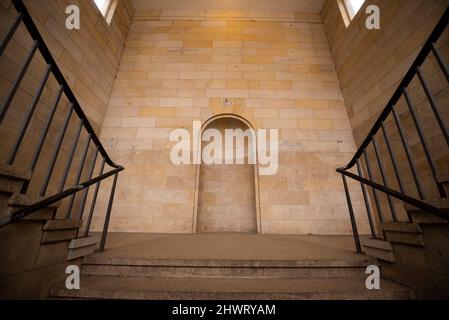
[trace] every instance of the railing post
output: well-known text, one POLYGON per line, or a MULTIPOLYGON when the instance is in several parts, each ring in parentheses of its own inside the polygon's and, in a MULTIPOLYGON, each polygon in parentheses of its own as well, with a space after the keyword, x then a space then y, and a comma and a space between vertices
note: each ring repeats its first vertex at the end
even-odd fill
POLYGON ((118 176, 117 172, 114 176, 114 180, 113 182, 110 196, 106 215, 102 234, 100 246, 100 251, 104 251, 109 225, 111 212, 114 199, 116 186, 118 176))
MULTIPOLYGON (((364 200, 367 212, 371 233, 373 238, 377 238, 373 220, 372 218, 372 214, 366 188, 364 184, 360 182, 361 186, 364 200)), ((360 162, 361 161, 357 160, 357 168, 359 176, 363 177, 363 174, 361 169, 360 162)))
MULTIPOLYGON (((101 181, 98 181, 96 184, 95 190, 92 198, 91 205, 89 212, 88 219, 87 218, 86 228, 84 232, 84 236, 87 237, 89 233, 95 207, 101 181)), ((103 159, 100 167, 100 171, 99 175, 101 176, 103 173, 105 165, 105 160, 103 159)))
POLYGON ((348 203, 348 206, 353 234, 355 243, 356 251, 359 254, 363 253, 362 252, 359 235, 355 218, 351 199, 345 175, 341 173, 342 177, 345 191, 347 203, 348 203))
POLYGON ((404 193, 404 185, 400 175, 396 157, 393 151, 393 148, 388 135, 384 122, 382 122, 381 128, 387 147, 392 163, 394 171, 401 193, 404 193))
POLYGON ((435 99, 432 93, 431 92, 428 84, 424 77, 424 76, 420 67, 419 66, 416 70, 419 79, 428 100, 435 117, 442 132, 442 133, 447 145, 449 146, 449 132, 447 127, 441 116, 435 99))
POLYGON ((58 157, 61 146, 63 141, 70 121, 73 111, 73 106, 72 103, 69 107, 69 110, 64 121, 64 124, 61 132, 58 139, 57 145, 52 155, 43 184, 40 191, 40 196, 45 196, 53 171, 54 168, 58 157))
POLYGON ((2 55, 9 42, 14 34, 21 23, 23 19, 23 15, 24 14, 20 13, 19 14, 15 20, 12 24, 8 31, 0 42, 0 56, 2 55))
POLYGON ((392 109, 393 118, 394 118, 404 150, 405 150, 406 155, 413 177, 419 196, 422 201, 425 198, 418 175, 416 167, 413 159, 411 153, 410 149, 408 145, 402 125, 398 115, 395 110, 395 106, 393 106, 392 109))
POLYGON ((58 191, 59 192, 63 191, 73 160, 78 144, 83 126, 83 120, 81 120, 78 126, 78 128, 76 132, 74 141, 69 154, 63 174, 58 191))
POLYGON ((51 65, 47 65, 45 73, 39 85, 38 89, 34 95, 31 105, 26 113, 17 138, 8 156, 7 163, 12 166, 14 162, 21 146, 24 138, 29 126, 34 113, 47 83, 51 70, 51 65))
POLYGON ((447 66, 443 61, 441 57, 441 55, 438 49, 435 44, 436 43, 432 43, 431 48, 436 60, 440 67, 447 81, 449 82, 449 71, 447 66))
MULTIPOLYGON (((384 221, 384 219, 382 210, 380 202, 378 197, 377 190, 374 188, 372 188, 373 195, 375 202, 378 215, 379 218, 381 223, 385 222, 384 221)), ((364 156, 367 170, 369 180, 373 181, 373 177, 372 175, 371 168, 368 157, 366 151, 363 151, 364 156)))
MULTIPOLYGON (((79 210, 77 215, 77 219, 82 219, 85 206, 89 190, 89 186, 87 189, 83 191, 82 201, 81 201, 79 210)), ((89 179, 91 179, 93 175, 93 171, 94 171, 97 158, 99 153, 98 148, 97 148, 95 152, 95 154, 89 173, 89 179)))
POLYGON ((436 166, 432 157, 431 156, 430 151, 424 136, 422 127, 418 119, 410 96, 405 88, 403 88, 403 93, 406 103, 408 107, 413 121, 415 126, 422 146, 427 160, 429 164, 435 183, 442 198, 446 197, 445 191, 441 184, 438 182, 436 170, 436 166))
MULTIPOLYGON (((74 184, 77 185, 79 184, 82 174, 84 167, 91 140, 91 134, 89 134, 88 139, 84 148, 79 167, 77 175, 74 184)), ((68 219, 71 217, 71 213, 76 195, 75 194, 70 197, 68 207, 67 205, 66 219, 68 219)))
POLYGON ((29 50, 16 78, 13 83, 6 97, 0 110, 0 124, 2 123, 5 117, 11 103, 28 68, 33 58, 35 53, 39 46, 39 41, 34 41, 33 45, 29 50))
MULTIPOLYGON (((385 171, 382 161, 380 157, 380 153, 378 145, 376 140, 374 136, 372 140, 375 152, 375 154, 380 171, 381 176, 384 187, 388 187, 386 178, 385 171)), ((393 201, 389 195, 387 195, 387 199, 392 215, 393 221, 396 222, 397 220, 397 216, 393 201)))
POLYGON ((40 137, 39 140, 38 145, 34 154, 32 160, 30 167, 30 169, 33 173, 35 169, 40 156, 41 152, 49 131, 52 122, 61 98, 63 90, 63 86, 60 86, 58 90, 56 98, 52 106, 52 108, 40 137))

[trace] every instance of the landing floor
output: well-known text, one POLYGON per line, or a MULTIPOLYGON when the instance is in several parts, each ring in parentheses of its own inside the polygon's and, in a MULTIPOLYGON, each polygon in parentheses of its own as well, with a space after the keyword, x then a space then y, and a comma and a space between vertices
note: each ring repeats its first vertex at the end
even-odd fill
POLYGON ((255 259, 262 260, 266 259, 291 260, 317 260, 350 259, 355 256, 354 242, 352 236, 322 236, 300 235, 262 235, 239 233, 212 233, 190 234, 156 234, 134 233, 109 233, 105 251, 102 255, 114 257, 160 259, 255 259))

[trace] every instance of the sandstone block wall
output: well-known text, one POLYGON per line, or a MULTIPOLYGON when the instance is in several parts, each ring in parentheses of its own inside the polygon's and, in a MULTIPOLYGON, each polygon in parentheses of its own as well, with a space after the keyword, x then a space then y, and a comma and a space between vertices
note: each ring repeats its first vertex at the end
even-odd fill
MULTIPOLYGON (((347 207, 340 178, 335 172, 336 167, 347 162, 356 149, 350 124, 321 17, 313 14, 249 11, 202 11, 165 10, 136 12, 130 30, 100 136, 114 159, 125 166, 126 170, 120 178, 111 221, 111 230, 145 232, 192 232, 195 202, 195 165, 172 166, 168 155, 173 144, 168 140, 171 129, 182 128, 191 129, 193 120, 205 121, 215 115, 229 113, 243 117, 255 128, 278 129, 280 138, 279 169, 276 175, 259 177, 260 210, 263 233, 301 234, 349 234, 350 230, 347 207), (222 107, 220 103, 225 97, 234 102, 234 107, 222 107)), ((359 215, 361 204, 360 187, 354 184, 354 204, 359 215)), ((107 206, 106 194, 101 197, 100 206, 107 206)))

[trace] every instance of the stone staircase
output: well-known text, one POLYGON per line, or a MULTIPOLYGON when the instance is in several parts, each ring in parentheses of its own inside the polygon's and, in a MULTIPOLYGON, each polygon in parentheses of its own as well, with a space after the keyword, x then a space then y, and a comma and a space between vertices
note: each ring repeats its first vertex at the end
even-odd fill
MULTIPOLYGON (((4 239, 1 246, 5 248, 9 247, 9 242, 13 241, 15 246, 19 243, 22 238, 18 236, 10 237, 6 235, 16 232, 14 230, 23 228, 23 224, 27 224, 28 229, 36 229, 41 244, 51 244, 63 242, 67 242, 69 251, 68 256, 69 260, 79 257, 79 247, 84 249, 85 254, 89 254, 93 253, 96 245, 99 241, 98 237, 77 238, 78 232, 82 224, 82 220, 70 219, 57 219, 56 214, 61 203, 57 202, 36 212, 13 225, 10 225, 0 232, 1 238, 4 239), (78 254, 74 254, 75 250, 78 254), (85 249, 88 246, 89 250, 85 249)), ((32 205, 44 199, 43 197, 20 193, 24 186, 30 182, 32 173, 22 172, 8 165, 0 164, 0 219, 18 210, 32 205)))
MULTIPOLYGON (((410 205, 404 206, 412 222, 384 223, 382 227, 386 239, 364 239, 362 242, 365 254, 381 261, 385 276, 415 288, 418 296, 441 298, 444 297, 449 298, 449 223, 445 220, 410 205)), ((443 210, 443 213, 449 215, 449 198, 426 200, 428 204, 443 210)), ((449 190, 449 174, 439 176, 446 190, 449 190)))
MULTIPOLYGON (((48 282, 57 281, 65 276, 65 265, 69 263, 76 264, 75 259, 93 253, 98 242, 98 237, 76 238, 83 221, 71 219, 55 219, 60 203, 54 203, 17 222, 8 225, 0 229, 0 252, 2 252, 2 262, 0 266, 0 286, 4 290, 0 290, 0 298, 11 298, 20 297, 33 298, 46 296, 48 290, 48 282), (32 277, 33 286, 24 296, 19 287, 29 281, 32 277), (49 274, 53 275, 53 281, 47 278, 49 274)), ((44 198, 21 193, 25 184, 29 183, 31 179, 31 174, 23 172, 6 165, 0 165, 0 219, 22 208, 35 204, 44 198)))
POLYGON ((196 259, 152 259, 112 257, 99 253, 83 258, 81 273, 81 290, 67 290, 63 282, 50 290, 50 297, 58 299, 138 299, 161 300, 169 299, 182 300, 214 299, 224 300, 315 299, 414 299, 413 290, 389 280, 381 280, 381 290, 368 290, 365 286, 366 275, 365 270, 368 265, 378 264, 377 260, 361 256, 339 260, 296 260, 196 259))

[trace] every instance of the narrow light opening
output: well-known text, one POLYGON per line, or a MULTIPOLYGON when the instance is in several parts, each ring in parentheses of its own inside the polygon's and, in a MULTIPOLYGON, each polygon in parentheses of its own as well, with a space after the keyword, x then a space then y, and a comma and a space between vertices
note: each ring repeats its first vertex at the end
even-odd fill
POLYGON ((365 0, 345 0, 345 4, 350 18, 352 20, 364 4, 365 0))
POLYGON ((101 13, 106 20, 108 24, 110 24, 117 4, 117 0, 94 0, 94 2, 101 13))
POLYGON ((108 9, 111 3, 111 0, 94 0, 95 3, 98 8, 104 17, 105 17, 108 11, 108 9))
POLYGON ((345 26, 347 27, 349 26, 351 22, 360 10, 365 2, 365 0, 337 0, 337 3, 341 13, 345 26))

